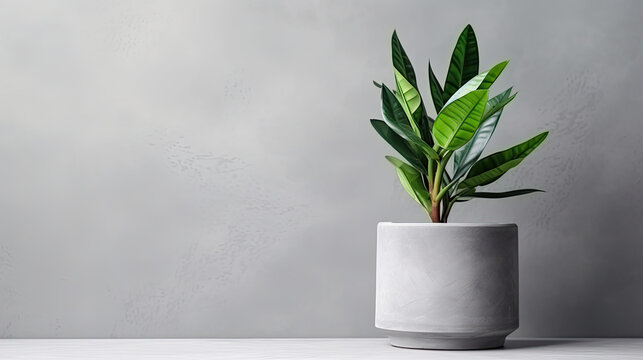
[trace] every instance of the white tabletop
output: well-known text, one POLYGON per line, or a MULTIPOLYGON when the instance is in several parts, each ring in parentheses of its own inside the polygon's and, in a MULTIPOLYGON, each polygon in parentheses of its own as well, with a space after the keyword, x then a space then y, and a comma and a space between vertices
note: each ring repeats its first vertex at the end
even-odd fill
POLYGON ((0 339, 0 359, 82 359, 86 360, 102 359, 236 359, 384 359, 544 359, 643 359, 643 339, 538 339, 508 340, 504 349, 473 351, 442 351, 401 349, 390 346, 386 339, 343 338, 345 339, 57 339, 53 340, 43 339, 0 339))

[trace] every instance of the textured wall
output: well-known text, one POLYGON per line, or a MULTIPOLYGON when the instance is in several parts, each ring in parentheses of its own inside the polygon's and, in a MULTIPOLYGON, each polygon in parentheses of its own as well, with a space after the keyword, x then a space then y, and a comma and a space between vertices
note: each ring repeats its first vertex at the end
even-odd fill
POLYGON ((429 54, 442 80, 455 39, 465 24, 473 24, 479 36, 482 68, 507 58, 512 61, 496 86, 496 92, 514 84, 521 93, 503 115, 490 149, 497 150, 549 128, 553 132, 544 147, 499 182, 495 189, 531 186, 547 189, 548 193, 506 200, 475 200, 454 210, 453 221, 516 222, 521 230, 521 336, 643 336, 643 139, 643 51, 643 3, 618 1, 446 2, 299 1, 155 2, 14 1, 1 3, 0 30, 0 337, 134 337, 371 336, 381 334, 373 328, 375 237, 377 221, 425 221, 424 213, 405 195, 384 155, 393 153, 371 128, 368 119, 379 116, 378 91, 370 84, 373 79, 392 83, 389 38, 395 27, 416 67, 425 94, 429 54))

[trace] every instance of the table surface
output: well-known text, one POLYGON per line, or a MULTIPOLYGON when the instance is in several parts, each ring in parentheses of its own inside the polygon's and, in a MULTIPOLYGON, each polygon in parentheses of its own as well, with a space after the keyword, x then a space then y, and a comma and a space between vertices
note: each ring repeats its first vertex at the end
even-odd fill
POLYGON ((387 339, 343 338, 341 339, 0 339, 0 359, 82 359, 86 360, 97 359, 278 359, 427 359, 617 359, 643 359, 643 339, 625 339, 609 338, 510 339, 502 349, 471 351, 451 351, 415 350, 396 348, 389 345, 387 339))

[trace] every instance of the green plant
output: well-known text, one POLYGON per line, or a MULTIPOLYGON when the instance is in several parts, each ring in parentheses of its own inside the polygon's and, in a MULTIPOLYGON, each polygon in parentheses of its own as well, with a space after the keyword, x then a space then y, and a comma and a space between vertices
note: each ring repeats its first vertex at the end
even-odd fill
POLYGON ((539 191, 535 189, 523 189, 504 192, 479 192, 478 188, 496 181, 510 169, 518 165, 529 154, 544 141, 549 132, 544 132, 520 144, 480 159, 481 155, 494 131, 504 107, 515 98, 511 88, 489 99, 489 89, 507 65, 508 61, 501 62, 480 74, 477 39, 471 25, 467 25, 459 36, 451 58, 444 87, 438 81, 429 62, 428 68, 430 93, 437 115, 435 120, 428 115, 418 89, 415 72, 395 32, 392 36, 392 55, 396 87, 392 91, 386 85, 374 82, 381 91, 383 121, 372 118, 371 123, 374 128, 407 162, 391 156, 385 156, 393 164, 402 185, 409 195, 423 207, 433 222, 446 222, 454 204, 477 198, 500 198, 522 195, 539 191), (447 169, 452 168, 451 174, 447 169))

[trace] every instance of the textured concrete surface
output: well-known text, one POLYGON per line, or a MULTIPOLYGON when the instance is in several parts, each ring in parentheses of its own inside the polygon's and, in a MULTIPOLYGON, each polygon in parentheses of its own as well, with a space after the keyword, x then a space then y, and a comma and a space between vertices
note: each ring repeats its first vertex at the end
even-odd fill
POLYGON ((563 359, 586 360, 621 359, 626 360, 643 359, 643 339, 530 339, 508 340, 504 348, 478 351, 446 351, 401 349, 390 346, 384 338, 336 339, 82 339, 0 339, 0 350, 6 358, 31 360, 72 359, 103 360, 112 359, 126 360, 135 359, 175 360, 180 359, 198 360, 202 359, 251 360, 326 359, 359 360, 365 359, 382 360, 417 359, 464 359, 468 360, 485 359, 519 359, 523 360, 542 359, 563 359))
POLYGON ((518 223, 520 231, 521 336, 643 336, 643 212, 641 186, 643 175, 643 80, 643 3, 635 1, 552 1, 435 1, 180 1, 3 1, 0 13, 0 159, 0 337, 26 337, 381 336, 373 326, 375 299, 375 237, 377 221, 425 222, 424 212, 405 195, 384 155, 393 153, 369 126, 368 119, 379 116, 379 95, 370 80, 392 81, 389 40, 395 27, 416 67, 423 93, 427 91, 426 63, 430 56, 442 80, 454 42, 464 24, 473 23, 479 37, 482 67, 512 59, 494 91, 514 85, 521 93, 504 113, 489 150, 499 150, 547 129, 552 131, 545 145, 493 187, 498 190, 525 186, 546 189, 547 193, 506 200, 476 200, 453 209, 452 221, 518 223))

